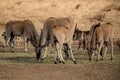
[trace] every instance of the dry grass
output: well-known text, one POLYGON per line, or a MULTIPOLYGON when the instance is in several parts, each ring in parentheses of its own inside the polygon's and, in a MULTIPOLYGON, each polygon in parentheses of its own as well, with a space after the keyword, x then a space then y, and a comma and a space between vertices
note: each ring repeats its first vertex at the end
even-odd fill
POLYGON ((73 50, 75 58, 77 59, 78 64, 76 65, 71 61, 67 61, 66 64, 59 64, 55 65, 54 62, 54 56, 55 50, 51 48, 49 49, 47 59, 41 62, 42 61, 36 61, 35 57, 35 53, 32 48, 28 49, 31 50, 27 53, 24 53, 19 50, 23 50, 23 49, 19 47, 17 48, 15 53, 5 52, 0 52, 0 80, 42 80, 63 80, 119 80, 120 78, 119 73, 120 75, 120 68, 119 70, 120 64, 120 53, 119 55, 120 50, 117 48, 115 48, 114 60, 112 61, 110 60, 110 56, 109 51, 106 58, 104 61, 96 62, 95 60, 91 61, 88 60, 88 56, 86 53, 85 55, 83 49, 77 50, 75 46, 74 46, 73 50))
MULTIPOLYGON (((53 17, 59 17, 70 16, 74 18, 78 23, 79 24, 79 28, 83 30, 88 30, 91 26, 92 22, 90 22, 89 18, 91 18, 99 13, 100 14, 102 9, 107 10, 111 9, 110 5, 116 5, 116 7, 113 6, 112 9, 117 10, 116 11, 114 16, 117 17, 117 15, 116 15, 119 11, 119 4, 115 4, 120 0, 116 0, 116 3, 114 3, 114 0, 91 0, 93 1, 89 0, 59 0, 61 1, 55 0, 18 0, 0 0, 0 13, 1 13, 0 17, 0 21, 1 23, 5 23, 9 21, 10 20, 21 20, 28 19, 32 20, 36 27, 38 31, 42 28, 43 23, 47 18, 52 16, 53 17)), ((103 12, 101 13, 106 13, 106 15, 109 21, 111 19, 111 15, 115 13, 112 10, 108 12, 103 12), (111 14, 107 16, 108 13, 109 14, 110 12, 111 14)), ((118 24, 117 22, 116 24, 118 24)))
MULTIPOLYGON (((5 24, 9 21, 12 20, 23 20, 27 19, 31 20, 34 24, 38 32, 40 33, 40 29, 42 29, 44 21, 49 17, 62 17, 69 16, 74 18, 78 24, 79 29, 84 30, 89 30, 92 24, 93 24, 97 21, 99 21, 103 23, 106 22, 111 22, 113 25, 115 32, 115 38, 120 38, 120 11, 120 7, 119 0, 83 0, 59 0, 61 1, 55 0, 18 0, 0 0, 0 23, 5 24)), ((1 29, 1 27, 4 25, 0 25, 0 35, 1 35, 4 30, 5 29, 1 29)), ((0 41, 3 41, 3 37, 0 37, 0 41)))
MULTIPOLYGON (((28 53, 24 53, 24 49, 23 46, 16 46, 14 51, 16 52, 12 53, 10 51, 10 47, 9 47, 5 49, 1 46, 0 49, 1 49, 0 54, 0 63, 4 64, 5 61, 5 64, 12 64, 16 63, 14 64, 21 63, 29 63, 27 64, 31 63, 35 63, 37 62, 35 58, 35 53, 34 48, 30 45, 29 44, 28 51, 29 51, 28 53)), ((84 65, 84 61, 86 63, 92 63, 88 60, 88 56, 87 51, 86 51, 82 49, 77 49, 78 45, 73 45, 73 50, 72 48, 75 57, 77 60, 77 62, 81 64, 82 62, 84 65)), ((48 51, 47 52, 47 57, 45 61, 43 61, 43 64, 47 62, 51 64, 55 63, 54 62, 54 54, 56 54, 56 50, 53 48, 49 47, 48 51)), ((115 54, 115 60, 116 62, 120 62, 120 53, 119 55, 120 50, 118 46, 115 46, 114 52, 115 54)), ((110 46, 108 50, 107 54, 108 53, 105 61, 109 62, 110 61, 110 57, 111 49, 110 46)), ((95 55, 93 62, 96 62, 96 57, 95 55)), ((74 63, 70 60, 71 61, 65 62, 68 63, 72 63, 72 64, 74 63)), ((44 50, 43 51, 44 53, 44 50)))

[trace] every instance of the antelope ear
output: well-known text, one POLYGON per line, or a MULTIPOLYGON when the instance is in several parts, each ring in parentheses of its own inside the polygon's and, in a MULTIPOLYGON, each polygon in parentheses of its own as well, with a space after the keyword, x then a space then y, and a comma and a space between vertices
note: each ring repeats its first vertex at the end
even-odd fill
POLYGON ((99 21, 98 23, 99 27, 101 24, 99 21))
POLYGON ((100 22, 96 22, 95 24, 96 26, 100 26, 102 24, 100 22))
POLYGON ((58 26, 55 25, 51 28, 56 28, 58 26))

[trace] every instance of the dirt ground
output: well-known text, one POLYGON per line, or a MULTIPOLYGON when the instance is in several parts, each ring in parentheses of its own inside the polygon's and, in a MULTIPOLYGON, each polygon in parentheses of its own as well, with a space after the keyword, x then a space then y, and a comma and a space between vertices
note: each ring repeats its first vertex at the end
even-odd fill
POLYGON ((56 65, 54 64, 16 64, 4 65, 0 65, 0 79, 3 80, 120 80, 120 64, 113 62, 107 64, 103 63, 99 63, 85 64, 76 64, 78 65, 70 64, 66 65, 65 63, 65 65, 61 64, 56 65))
POLYGON ((66 64, 60 64, 62 63, 56 64, 54 64, 54 53, 53 55, 54 50, 50 49, 49 48, 49 53, 46 60, 42 61, 36 61, 35 58, 35 54, 32 48, 31 49, 30 48, 28 53, 24 53, 22 48, 18 48, 15 50, 17 52, 12 53, 8 51, 6 52, 2 52, 3 48, 0 48, 0 80, 120 80, 120 53, 119 55, 120 50, 119 49, 115 49, 114 60, 112 61, 111 62, 110 57, 109 50, 106 58, 104 61, 96 62, 95 60, 91 61, 88 60, 88 55, 82 50, 77 50, 76 48, 73 50, 75 58, 77 59, 78 64, 73 64, 73 62, 71 61, 67 61, 66 64), (20 50, 18 51, 17 49, 18 49, 20 50), (51 52, 52 50, 53 52, 51 52))

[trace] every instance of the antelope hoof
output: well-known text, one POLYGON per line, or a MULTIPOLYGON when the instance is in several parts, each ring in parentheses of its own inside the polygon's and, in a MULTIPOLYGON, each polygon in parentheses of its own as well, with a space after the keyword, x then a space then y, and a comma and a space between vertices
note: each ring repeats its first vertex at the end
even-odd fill
POLYGON ((5 46, 2 47, 5 48, 5 46))
POLYGON ((11 50, 12 53, 14 53, 14 50, 11 50))
POLYGON ((29 51, 24 51, 26 53, 29 51))
POLYGON ((89 57, 89 61, 92 61, 91 57, 90 59, 89 57))
POLYGON ((14 51, 11 52, 14 53, 14 51))
POLYGON ((56 60, 54 63, 55 64, 57 64, 56 60))
POLYGON ((62 61, 59 61, 59 63, 62 63, 62 61))
POLYGON ((109 59, 112 60, 113 60, 113 58, 109 59))
POLYGON ((78 64, 76 63, 78 62, 74 61, 73 60, 74 64, 78 64))
POLYGON ((66 64, 64 63, 66 62, 62 61, 63 64, 66 64))

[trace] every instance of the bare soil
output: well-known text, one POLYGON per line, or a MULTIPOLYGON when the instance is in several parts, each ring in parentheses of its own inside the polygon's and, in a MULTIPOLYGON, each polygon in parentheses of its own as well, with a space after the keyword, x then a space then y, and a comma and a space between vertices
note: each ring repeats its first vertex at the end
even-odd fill
POLYGON ((53 64, 16 64, 4 65, 0 65, 0 79, 3 80, 120 80, 120 75, 119 77, 120 71, 120 64, 119 64, 115 62, 111 62, 112 63, 99 63, 83 64, 76 64, 78 65, 72 64, 64 64, 66 65, 60 64, 57 65, 53 64))

